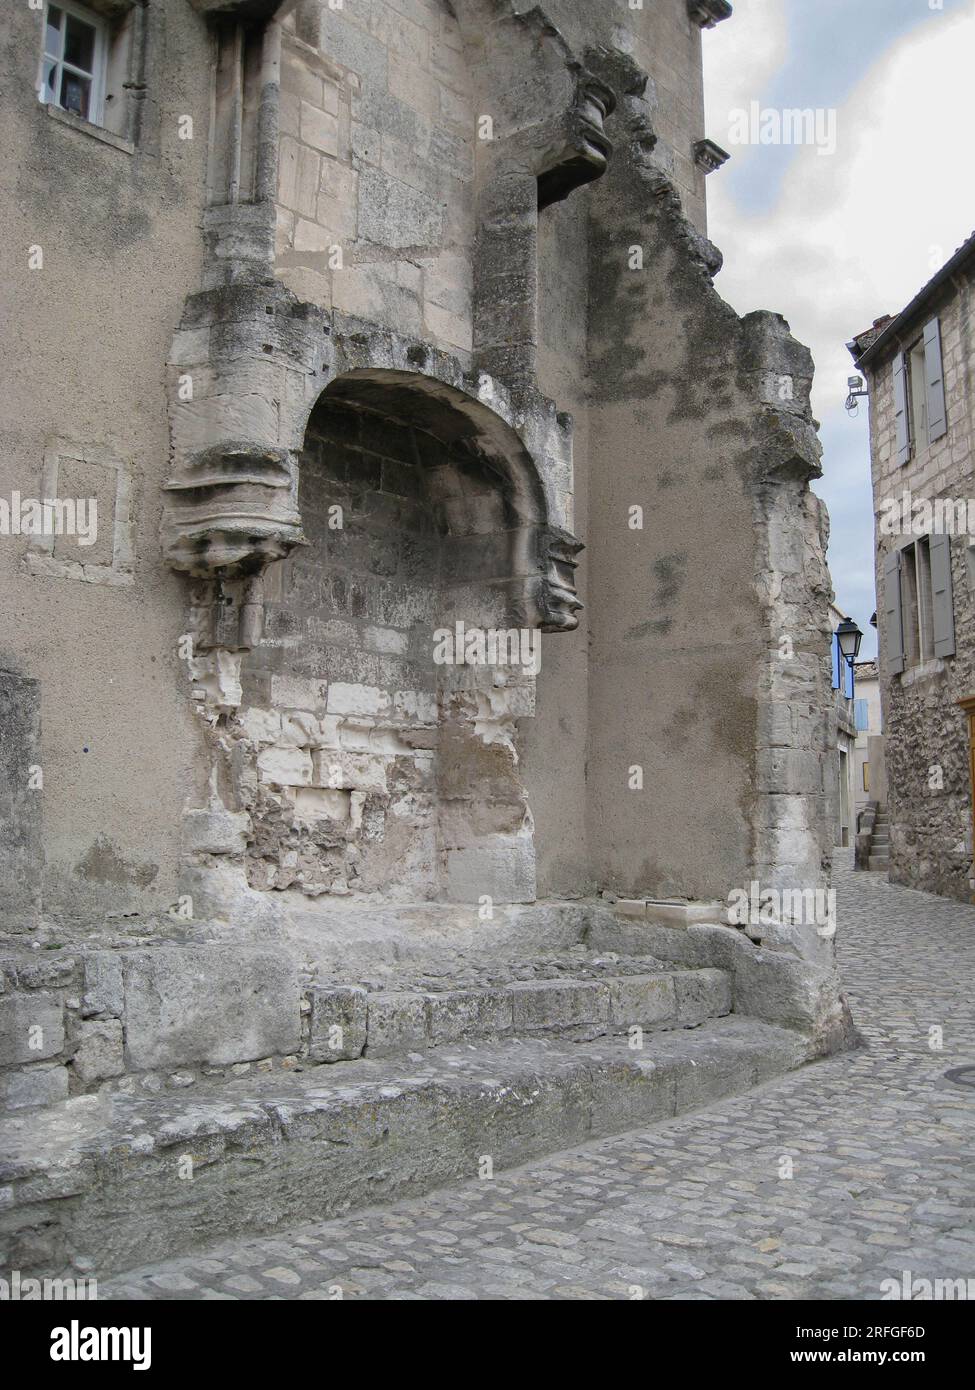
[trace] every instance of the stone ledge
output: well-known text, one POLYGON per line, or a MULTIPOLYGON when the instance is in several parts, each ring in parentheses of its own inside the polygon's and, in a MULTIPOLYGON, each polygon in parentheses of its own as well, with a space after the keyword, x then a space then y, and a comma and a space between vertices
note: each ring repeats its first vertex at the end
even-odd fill
POLYGON ((360 1056, 387 1057, 467 1039, 494 1040, 509 1038, 562 1037, 582 1042, 635 1030, 649 1031, 697 1027, 702 1021, 732 1012, 731 976, 720 969, 695 969, 609 977, 599 980, 574 980, 566 977, 515 982, 502 987, 447 990, 440 993, 373 991, 325 987, 313 989, 313 1025, 309 1056, 322 1061, 341 1061, 360 1056), (331 1033, 331 1047, 321 1041, 331 1033))

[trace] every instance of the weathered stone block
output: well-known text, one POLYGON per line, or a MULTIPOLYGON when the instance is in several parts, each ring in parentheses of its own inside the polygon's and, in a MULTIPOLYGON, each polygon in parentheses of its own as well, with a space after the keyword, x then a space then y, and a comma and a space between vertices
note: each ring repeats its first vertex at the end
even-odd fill
POLYGON ((316 787, 337 788, 382 794, 387 794, 386 761, 383 757, 330 750, 319 750, 312 753, 312 785, 316 787))
POLYGON ((367 1044, 369 1054, 378 1056, 427 1045, 429 1040, 429 1029, 426 999, 422 996, 396 992, 375 992, 368 995, 367 1044))
POLYGON ((498 904, 532 902, 536 899, 535 852, 533 838, 522 835, 491 835, 474 845, 448 850, 445 856, 446 865, 445 886, 446 895, 449 901, 475 904, 486 895, 498 904))
POLYGON ((303 710, 324 710, 326 705, 328 685, 326 680, 281 673, 272 675, 271 680, 271 698, 274 705, 280 708, 303 710))
POLYGON ((454 991, 427 996, 431 1039, 435 1044, 473 1036, 484 1037, 503 1036, 511 1031, 513 1020, 513 1001, 509 990, 454 991))
POLYGON ((583 1025, 606 1024, 609 1019, 609 989, 607 985, 597 982, 532 981, 515 983, 509 987, 512 998, 512 1022, 516 1032, 533 1032, 573 1028, 583 1025))
POLYGON ((683 928, 699 922, 721 923, 724 919, 725 905, 717 902, 701 903, 650 899, 645 902, 645 914, 649 922, 664 926, 683 928))
POLYGON ((106 1019, 101 1021, 82 1023, 79 1029, 79 1043, 73 1059, 74 1070, 82 1085, 87 1086, 99 1080, 119 1075, 124 1071, 122 1022, 116 1019, 106 1019))
POLYGON ((353 1059, 362 1055, 367 1039, 367 995, 364 989, 353 987, 336 988, 315 988, 308 992, 312 1006, 309 1056, 313 1061, 327 1062, 353 1059))
POLYGON ((196 1063, 225 1064, 296 1052, 301 1038, 297 976, 293 965, 278 954, 254 948, 231 949, 206 946, 125 951, 124 958, 126 1053, 129 1066, 137 1070, 167 1069, 196 1063))
POLYGON ((339 128, 336 116, 317 107, 306 101, 302 101, 300 109, 300 128, 301 138, 305 143, 326 154, 337 157, 339 152, 339 128))
POLYGON ((724 970, 705 968, 683 972, 675 972, 673 977, 676 994, 678 1023, 685 1027, 697 1026, 708 1018, 721 1016, 730 1012, 732 1007, 731 979, 724 970))
POLYGON ((375 687, 342 682, 333 682, 328 689, 328 714, 333 715, 346 715, 370 717, 386 714, 389 710, 391 697, 387 692, 375 687))
POLYGON ((53 1104, 66 1098, 68 1093, 68 1071, 64 1065, 52 1064, 41 1064, 0 1073, 0 1111, 53 1104))
POLYGON ((251 827, 250 817, 246 812, 234 813, 222 807, 211 807, 183 812, 182 824, 184 847, 190 853, 230 854, 243 853, 247 846, 247 837, 251 827))
POLYGON ((634 1025, 646 1027, 677 1020, 677 1004, 673 976, 665 974, 643 976, 621 977, 610 983, 610 1020, 615 1026, 624 1028, 634 1025))
POLYGON ((273 743, 279 738, 281 727, 281 716, 277 711, 267 710, 256 707, 250 707, 238 715, 244 738, 256 743, 273 743))
POLYGON ((102 1015, 119 1018, 123 1011, 123 998, 122 956, 119 952, 101 951, 84 954, 83 959, 83 978, 82 1017, 102 1015))
POLYGON ((29 994, 11 994, 0 998, 0 1065, 6 1066, 37 1061, 57 1055, 64 1046, 64 1026, 61 1000, 53 993, 33 992, 29 994))
POLYGON ((639 919, 645 919, 647 914, 647 905, 645 900, 639 899, 619 899, 613 904, 614 910, 624 916, 639 919))
POLYGON ((359 174, 359 237, 376 245, 398 248, 418 246, 438 247, 441 243, 443 228, 443 213, 434 199, 375 169, 363 168, 359 174))
POLYGON ((32 959, 25 961, 21 959, 14 964, 16 987, 23 990, 52 989, 65 986, 71 982, 76 966, 76 956, 42 952, 32 959))
POLYGON ((300 748, 290 748, 270 747, 262 751, 258 757, 258 767, 262 781, 272 782, 280 785, 301 786, 310 786, 312 771, 311 752, 300 748))
POLYGON ((324 820, 342 823, 350 820, 351 810, 351 793, 347 790, 329 788, 313 787, 286 788, 286 795, 295 808, 296 819, 305 822, 324 820))

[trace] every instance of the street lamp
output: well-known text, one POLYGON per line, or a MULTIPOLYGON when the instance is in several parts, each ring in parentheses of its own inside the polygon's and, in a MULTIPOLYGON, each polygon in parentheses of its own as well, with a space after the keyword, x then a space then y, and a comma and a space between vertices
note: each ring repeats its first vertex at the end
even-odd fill
POLYGON ((854 664, 860 649, 863 633, 851 619, 845 617, 836 630, 836 636, 841 654, 849 666, 851 677, 851 699, 855 693, 855 673, 854 664))
POLYGON ((845 618, 837 627, 836 634, 841 652, 844 658, 851 667, 857 658, 863 637, 863 633, 851 619, 845 618))

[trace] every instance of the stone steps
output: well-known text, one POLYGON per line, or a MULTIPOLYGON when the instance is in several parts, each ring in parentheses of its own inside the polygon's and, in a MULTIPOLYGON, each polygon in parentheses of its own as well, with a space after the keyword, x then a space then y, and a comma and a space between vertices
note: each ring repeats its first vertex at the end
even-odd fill
POLYGON ((869 852, 867 862, 867 867, 870 871, 885 872, 890 868, 890 833, 888 811, 878 811, 873 821, 869 844, 869 852))
POLYGON ((343 985, 318 987, 307 992, 311 1003, 309 1055, 315 1061, 339 1062, 365 1055, 374 1059, 470 1039, 493 1039, 565 1036, 581 1042, 638 1028, 647 1031, 694 1027, 732 1011, 732 987, 729 973, 721 969, 697 968, 648 971, 583 980, 564 977, 506 982, 487 987, 445 988, 436 992, 399 989, 372 991, 343 985))
POLYGON ((358 1059, 339 1066, 314 1065, 301 1072, 229 1079, 155 1098, 108 1092, 77 1097, 44 1109, 14 1114, 0 1122, 0 1264, 36 1275, 83 1270, 97 1277, 192 1250, 231 1235, 264 1232, 300 1219, 323 1218, 487 1173, 598 1137, 659 1121, 747 1088, 802 1063, 808 1042, 802 1035, 739 1016, 711 1019, 696 1029, 647 1033, 638 1049, 621 1037, 581 1043, 555 1037, 447 1044, 404 1059, 358 1059))

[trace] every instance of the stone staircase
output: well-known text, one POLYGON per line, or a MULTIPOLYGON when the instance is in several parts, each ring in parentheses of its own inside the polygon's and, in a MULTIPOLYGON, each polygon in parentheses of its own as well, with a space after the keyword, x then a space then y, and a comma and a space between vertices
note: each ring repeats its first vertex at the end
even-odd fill
POLYGON ((286 1076, 236 1079, 213 1088, 154 1099, 118 1094, 84 1096, 4 1122, 2 1179, 11 1199, 0 1220, 3 1265, 37 1275, 73 1268, 100 1276, 191 1250, 232 1235, 269 1231, 280 1225, 331 1216, 476 1176, 488 1180, 500 1170, 589 1140, 666 1119, 710 1101, 739 1093, 797 1064, 802 1046, 795 1034, 750 1020, 726 1017, 694 1030, 653 1034, 640 1052, 611 1037, 583 1044, 536 1037, 441 1048, 411 1059, 362 1060, 286 1076))
POLYGON ((888 812, 884 807, 877 811, 874 821, 868 861, 868 870, 887 872, 889 868, 890 858, 890 841, 888 812))
POLYGON ((190 1251, 226 1236, 259 1233, 480 1176, 596 1138, 652 1124, 755 1085, 852 1041, 829 950, 776 923, 740 930, 720 922, 720 905, 580 900, 501 908, 488 924, 471 908, 428 904, 398 908, 355 903, 294 920, 287 932, 244 939, 233 924, 201 922, 182 927, 143 921, 12 939, 0 951, 0 1111, 0 1266, 40 1276, 83 1271, 99 1277, 190 1251))
POLYGON ((875 802, 869 802, 859 817, 855 846, 855 867, 860 870, 888 872, 890 859, 890 836, 888 811, 875 802))
POLYGON ((478 1175, 487 1180, 500 1169, 591 1139, 659 1121, 720 1097, 736 1094, 805 1060, 807 1040, 799 1033, 734 1013, 734 974, 721 968, 686 968, 651 956, 596 952, 579 947, 561 957, 501 963, 458 977, 396 974, 359 984, 323 983, 308 991, 308 1048, 279 1069, 238 1065, 214 1074, 174 1075, 163 1094, 146 1094, 133 1076, 45 1107, 17 1110, 0 1122, 0 1265, 37 1275, 84 1270, 101 1277, 145 1261, 167 1258, 230 1235, 263 1232, 299 1219, 323 1218, 478 1175))

